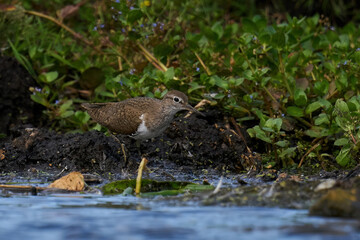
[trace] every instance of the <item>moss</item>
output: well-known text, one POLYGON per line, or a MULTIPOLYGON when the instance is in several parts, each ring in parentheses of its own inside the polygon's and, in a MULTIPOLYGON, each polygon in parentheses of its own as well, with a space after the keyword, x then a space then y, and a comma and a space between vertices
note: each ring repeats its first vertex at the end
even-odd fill
MULTIPOLYGON (((210 185, 204 185, 194 184, 189 182, 169 181, 158 181, 146 179, 143 179, 141 185, 141 193, 152 193, 146 195, 174 195, 182 193, 185 191, 189 191, 196 192, 201 191, 212 190, 215 188, 210 185)), ((110 183, 105 185, 102 189, 104 194, 118 194, 123 193, 124 190, 130 187, 130 188, 134 189, 136 185, 136 180, 132 179, 133 180, 121 180, 110 183)))

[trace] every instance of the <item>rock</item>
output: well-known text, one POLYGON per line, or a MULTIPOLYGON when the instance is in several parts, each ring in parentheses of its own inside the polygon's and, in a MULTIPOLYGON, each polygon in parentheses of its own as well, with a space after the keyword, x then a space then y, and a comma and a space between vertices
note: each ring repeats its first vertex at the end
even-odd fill
POLYGON ((49 188, 55 188, 68 190, 73 191, 83 191, 85 187, 85 184, 83 175, 79 172, 72 172, 67 175, 55 181, 51 184, 50 183, 49 188))
POLYGON ((319 199, 315 204, 311 206, 310 211, 310 215, 324 216, 333 217, 360 218, 360 189, 354 188, 347 190, 339 188, 336 188, 331 190, 326 194, 319 199))

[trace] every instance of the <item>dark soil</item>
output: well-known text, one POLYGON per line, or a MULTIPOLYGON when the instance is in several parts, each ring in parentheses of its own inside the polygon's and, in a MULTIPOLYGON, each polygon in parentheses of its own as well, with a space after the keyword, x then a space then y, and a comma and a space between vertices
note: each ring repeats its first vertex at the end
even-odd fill
MULTIPOLYGON (((42 107, 30 100, 31 93, 28 89, 35 86, 35 82, 27 73, 14 59, 5 57, 0 59, 0 75, 1 103, 0 107, 2 112, 0 130, 7 134, 7 138, 0 139, 0 173, 5 174, 15 172, 19 174, 58 173, 67 173, 73 171, 79 171, 83 173, 93 173, 105 176, 112 174, 121 178, 129 174, 136 174, 136 170, 141 159, 134 140, 126 137, 118 136, 119 141, 98 131, 93 131, 82 133, 57 133, 42 126, 40 119, 42 107), (123 148, 120 143, 124 143, 123 148)), ((252 168, 258 169, 256 159, 247 157, 246 145, 237 132, 231 129, 224 116, 217 109, 208 109, 204 112, 207 117, 200 117, 194 114, 187 118, 182 115, 178 116, 164 134, 154 139, 141 143, 141 152, 146 154, 149 161, 148 166, 158 174, 171 169, 177 172, 193 174, 207 170, 216 171, 220 174, 229 171, 234 173, 252 168)), ((246 131, 242 130, 242 134, 246 137, 246 131)))
POLYGON ((36 87, 36 82, 20 64, 14 59, 10 57, 0 57, 0 129, 0 134, 10 134, 10 129, 16 127, 20 124, 29 123, 39 125, 40 123, 41 112, 43 108, 30 99, 30 94, 29 87, 36 87))
MULTIPOLYGON (((5 158, 0 161, 0 168, 3 173, 16 171, 21 172, 34 171, 59 172, 64 169, 68 171, 80 171, 84 173, 96 173, 101 175, 116 174, 127 172, 135 172, 141 159, 134 141, 126 137, 118 136, 119 142, 114 137, 108 136, 101 132, 93 131, 82 133, 74 133, 60 134, 45 128, 19 128, 13 135, 17 137, 2 143, 1 147, 4 151, 5 158), (120 142, 125 144, 122 149, 120 142)), ((165 133, 161 137, 141 143, 141 152, 146 154, 149 161, 148 167, 164 169, 179 168, 179 171, 186 171, 191 174, 205 169, 212 169, 219 170, 219 173, 228 170, 232 172, 238 172, 247 168, 242 161, 242 157, 245 147, 241 139, 229 131, 219 129, 205 119, 200 119, 193 115, 186 119, 178 117, 165 133)))

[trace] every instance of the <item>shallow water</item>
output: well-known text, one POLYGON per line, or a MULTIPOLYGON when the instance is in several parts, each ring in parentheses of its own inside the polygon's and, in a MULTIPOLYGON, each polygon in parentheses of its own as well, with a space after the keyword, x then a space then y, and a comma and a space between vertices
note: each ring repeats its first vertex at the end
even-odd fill
POLYGON ((331 218, 309 217, 306 210, 300 210, 252 207, 236 207, 200 206, 192 201, 184 206, 165 200, 145 199, 133 197, 117 196, 85 195, 51 195, 49 196, 16 196, 0 198, 0 239, 50 239, 54 240, 67 239, 99 239, 103 240, 114 239, 128 239, 132 240, 149 239, 262 239, 305 239, 309 240, 326 239, 360 239, 360 224, 355 220, 348 220, 331 218))

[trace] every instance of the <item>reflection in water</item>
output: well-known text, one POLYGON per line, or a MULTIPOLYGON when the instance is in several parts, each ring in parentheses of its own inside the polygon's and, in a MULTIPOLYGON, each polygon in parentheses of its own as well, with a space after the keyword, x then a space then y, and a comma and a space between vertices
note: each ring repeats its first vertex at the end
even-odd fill
POLYGON ((112 239, 237 239, 302 239, 312 240, 323 239, 360 239, 360 225, 357 221, 329 218, 309 217, 306 210, 297 210, 270 208, 244 207, 178 206, 171 205, 165 201, 157 201, 132 197, 114 196, 104 196, 98 195, 77 197, 66 195, 55 195, 51 196, 29 196, 0 198, 0 236, 6 236, 6 240, 19 239, 50 239, 54 240, 61 239, 99 239, 103 240, 112 239))

